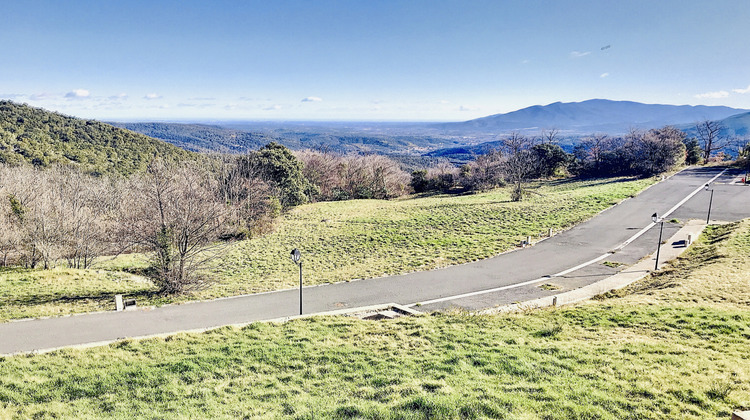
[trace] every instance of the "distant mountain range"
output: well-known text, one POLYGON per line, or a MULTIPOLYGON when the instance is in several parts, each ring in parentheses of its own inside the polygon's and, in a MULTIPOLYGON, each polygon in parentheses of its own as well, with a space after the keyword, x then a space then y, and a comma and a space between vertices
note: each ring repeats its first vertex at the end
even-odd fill
POLYGON ((725 134, 731 136, 745 136, 750 134, 750 114, 747 110, 718 106, 680 106, 594 99, 588 101, 534 106, 503 114, 498 114, 463 122, 451 123, 430 123, 284 122, 222 122, 210 124, 151 123, 111 123, 116 126, 160 139, 188 150, 202 152, 241 153, 257 149, 273 140, 293 149, 318 149, 346 153, 370 153, 447 158, 455 162, 465 161, 499 146, 502 136, 513 130, 537 137, 544 129, 559 129, 558 141, 564 149, 569 150, 584 136, 596 133, 615 135, 626 134, 630 128, 645 129, 674 125, 690 134, 695 122, 707 119, 721 121, 726 128, 725 134))
MULTIPOLYGON (((688 137, 697 137, 695 123, 707 119, 718 122, 722 128, 719 135, 738 140, 727 147, 725 151, 731 155, 736 152, 736 147, 742 144, 750 138, 750 112, 744 112, 732 108, 720 107, 693 107, 705 112, 705 108, 711 108, 714 113, 706 112, 707 115, 714 115, 732 110, 742 112, 725 118, 701 118, 692 120, 688 123, 677 124, 669 123, 641 126, 633 125, 634 128, 645 129, 656 128, 666 125, 672 125, 686 133, 688 137), (712 108, 723 108, 717 110, 712 108)), ((445 158, 455 163, 462 163, 473 159, 479 155, 485 154, 492 150, 502 146, 502 139, 490 141, 438 149, 428 152, 424 156, 436 158, 445 158)), ((571 134, 570 129, 566 132, 561 130, 561 134, 558 138, 558 144, 569 153, 573 150, 573 146, 583 138, 590 134, 603 132, 615 136, 622 133, 608 133, 603 130, 599 131, 590 131, 579 134, 571 134)), ((539 135, 540 131, 538 130, 527 133, 533 136, 539 135)), ((657 105, 658 108, 665 105, 657 105)), ((688 111, 685 115, 690 115, 688 111)))
POLYGON ((600 99, 593 99, 588 101, 567 103, 557 102, 547 105, 538 105, 503 114, 497 114, 464 122, 439 124, 440 127, 448 132, 506 132, 516 130, 522 132, 538 134, 542 129, 557 129, 564 135, 601 133, 610 134, 624 134, 631 128, 647 129, 669 125, 689 124, 702 120, 722 120, 731 116, 750 111, 745 109, 738 109, 721 106, 703 106, 646 104, 628 101, 616 101, 600 99))

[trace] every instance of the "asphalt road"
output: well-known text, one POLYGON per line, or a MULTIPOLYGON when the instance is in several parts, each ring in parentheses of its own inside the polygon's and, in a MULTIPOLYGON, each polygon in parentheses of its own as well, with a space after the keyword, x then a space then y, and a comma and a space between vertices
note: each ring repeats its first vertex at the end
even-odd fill
MULTIPOLYGON (((564 290, 576 288, 607 277, 618 270, 599 263, 605 260, 631 264, 654 251, 659 235, 650 219, 654 211, 661 215, 673 210, 665 219, 701 219, 706 217, 710 193, 700 188, 723 170, 715 168, 695 168, 685 170, 651 187, 637 196, 607 210, 586 222, 534 245, 479 262, 419 273, 304 288, 304 312, 311 313, 394 302, 406 305, 420 303, 419 310, 441 309, 453 306, 476 309, 540 297, 553 292, 538 288, 542 283, 550 283, 564 290), (602 259, 573 271, 569 270, 598 258, 602 259), (678 208, 674 207, 692 193, 696 194, 678 208), (634 235, 645 229, 644 234, 629 242, 634 235)), ((139 337, 253 322, 297 315, 299 310, 298 289, 132 311, 111 312, 12 322, 0 324, 0 355, 111 341, 128 337, 139 337)), ((750 186, 731 184, 740 172, 727 171, 713 183, 714 193, 711 214, 712 221, 729 221, 750 217, 750 186)), ((680 228, 676 223, 664 223, 664 238, 668 238, 680 228)))

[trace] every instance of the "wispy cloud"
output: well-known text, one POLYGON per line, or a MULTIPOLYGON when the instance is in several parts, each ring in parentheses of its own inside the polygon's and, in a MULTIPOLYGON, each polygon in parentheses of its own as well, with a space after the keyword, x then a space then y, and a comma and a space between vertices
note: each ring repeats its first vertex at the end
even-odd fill
POLYGON ((743 89, 733 89, 733 92, 741 94, 745 94, 750 93, 750 84, 747 88, 743 89))
POLYGON ((64 97, 70 99, 80 99, 87 98, 90 96, 90 92, 88 90, 84 89, 76 89, 72 91, 65 94, 64 97))
POLYGON ((0 93, 0 98, 7 98, 12 99, 21 98, 25 96, 26 95, 21 94, 3 93, 1 95, 0 93))
POLYGON ((163 96, 156 94, 158 93, 149 93, 144 96, 144 99, 151 100, 161 99, 162 97, 163 96))
POLYGON ((108 99, 113 100, 123 100, 128 98, 128 95, 125 93, 121 93, 119 94, 110 96, 108 99))
POLYGON ((263 108, 263 110, 268 111, 273 111, 282 109, 282 106, 278 104, 263 108))
POLYGON ((300 101, 303 102, 322 102, 323 100, 322 98, 313 96, 309 96, 309 97, 304 98, 300 101))
POLYGON ((213 101, 217 99, 213 97, 191 97, 193 98, 188 98, 188 100, 197 101, 213 101))
POLYGON ((43 92, 42 93, 38 93, 29 95, 29 100, 36 101, 47 100, 56 98, 55 97, 55 95, 49 93, 43 92))
POLYGON ((607 72, 603 73, 598 77, 602 78, 605 78, 609 76, 609 73, 607 72))
POLYGON ((704 93, 695 95, 696 98, 703 99, 713 99, 724 98, 729 96, 729 92, 728 91, 720 90, 722 91, 708 92, 704 93))
POLYGON ((462 112, 475 111, 479 110, 479 108, 477 107, 470 107, 461 105, 458 110, 462 112))
POLYGON ((578 51, 573 51, 571 52, 570 53, 570 57, 573 58, 578 58, 586 56, 591 54, 591 52, 589 51, 582 52, 578 51))

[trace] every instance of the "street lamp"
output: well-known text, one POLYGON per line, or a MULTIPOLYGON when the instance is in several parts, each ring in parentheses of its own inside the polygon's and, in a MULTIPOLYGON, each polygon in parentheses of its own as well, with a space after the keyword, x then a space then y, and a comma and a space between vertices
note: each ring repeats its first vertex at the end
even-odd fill
POLYGON ((654 213, 651 217, 652 220, 654 224, 659 223, 660 223, 660 228, 659 239, 657 245, 656 259, 654 271, 658 270, 658 266, 660 251, 661 244, 662 240, 663 226, 664 222, 663 218, 660 219, 657 214, 658 213, 654 213))
POLYGON ((302 305, 302 271, 301 252, 296 248, 291 251, 290 256, 293 262, 299 266, 299 312, 301 316, 303 312, 302 305))
POLYGON ((713 188, 710 188, 710 183, 705 184, 705 190, 711 192, 708 210, 706 222, 707 226, 709 224, 710 218, 711 209, 714 190, 713 188))

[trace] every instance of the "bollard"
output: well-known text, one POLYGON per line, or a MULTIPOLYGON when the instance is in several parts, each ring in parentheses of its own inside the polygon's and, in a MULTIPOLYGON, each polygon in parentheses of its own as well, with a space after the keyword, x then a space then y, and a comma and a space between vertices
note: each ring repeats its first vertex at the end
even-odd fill
POLYGON ((115 297, 116 311, 123 311, 124 309, 123 297, 121 294, 117 294, 115 297))
POLYGON ((531 245, 531 236, 527 236, 526 241, 527 245, 531 245))
POLYGON ((687 238, 687 242, 686 243, 688 246, 691 245, 693 240, 692 239, 692 234, 688 234, 687 238))
POLYGON ((553 235, 553 229, 551 228, 549 228, 548 235, 548 237, 552 237, 553 235))
POLYGON ((557 306, 558 298, 559 297, 555 296, 553 297, 552 306, 556 307, 557 306))

